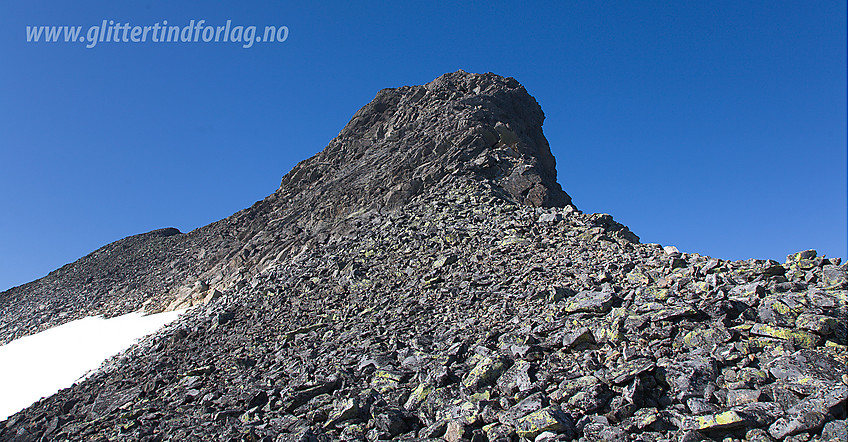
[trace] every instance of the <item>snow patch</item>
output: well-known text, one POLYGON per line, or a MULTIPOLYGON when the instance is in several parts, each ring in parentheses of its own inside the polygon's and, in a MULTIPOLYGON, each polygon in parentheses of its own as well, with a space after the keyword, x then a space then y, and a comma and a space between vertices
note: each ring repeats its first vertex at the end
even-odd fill
POLYGON ((99 367, 104 360, 130 347, 140 339, 176 319, 183 311, 173 311, 144 316, 138 312, 107 319, 100 317, 89 317, 67 323, 36 334, 20 338, 0 347, 0 421, 5 419, 35 402, 71 385, 99 367))

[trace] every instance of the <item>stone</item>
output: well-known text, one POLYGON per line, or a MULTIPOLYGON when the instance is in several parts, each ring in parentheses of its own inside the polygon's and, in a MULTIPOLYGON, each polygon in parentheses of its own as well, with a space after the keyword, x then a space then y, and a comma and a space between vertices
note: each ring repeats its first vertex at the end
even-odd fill
POLYGON ((560 221, 563 219, 562 215, 559 213, 542 213, 536 222, 541 223, 552 223, 560 221))
POLYGON ((551 406, 527 415, 518 420, 516 433, 519 437, 523 437, 529 439, 533 439, 543 432, 565 433, 573 429, 572 419, 556 406, 551 406))
POLYGON ((696 430, 688 430, 683 432, 681 436, 678 440, 680 442, 697 442, 708 441, 708 439, 696 430))
POLYGON ((647 358, 636 358, 619 365, 607 373, 609 378, 614 384, 623 384, 633 379, 634 377, 646 372, 654 370, 656 366, 655 362, 647 358))
POLYGON ((843 266, 829 265, 823 266, 822 272, 824 285, 828 287, 846 287, 848 279, 848 273, 846 264, 843 266))
POLYGON ((758 282, 747 284, 734 286, 729 292, 728 296, 730 300, 741 302, 744 304, 752 307, 758 304, 760 298, 764 297, 765 293, 765 289, 763 285, 758 282))
POLYGON ((810 313, 803 313, 798 316, 797 317, 795 322, 796 328, 816 333, 822 336, 829 336, 838 326, 838 321, 832 317, 810 313))
POLYGON ((91 406, 89 413, 90 419, 100 419, 114 412, 124 405, 136 399, 141 391, 138 387, 132 387, 127 389, 116 391, 103 391, 98 394, 91 406))
POLYGON ((681 318, 694 316, 698 314, 698 312, 693 306, 687 305, 682 306, 668 307, 661 308, 648 313, 648 318, 650 322, 671 321, 676 320, 681 318))
POLYGON ((685 334, 682 340, 683 345, 689 348, 701 348, 710 349, 732 340, 732 336, 727 328, 715 326, 704 328, 695 329, 685 334))
POLYGON ((537 411, 545 407, 547 404, 546 398, 542 392, 536 392, 526 397, 508 409, 506 413, 503 413, 500 419, 503 423, 511 424, 515 424, 518 419, 532 412, 537 411))
POLYGON ((724 378, 726 383, 726 387, 730 390, 741 389, 751 389, 766 384, 768 381, 768 375, 767 371, 751 367, 745 367, 738 370, 727 370, 724 374, 724 378))
POLYGON ((436 259, 433 264, 433 268, 442 268, 448 266, 457 262, 458 258, 456 255, 449 255, 445 256, 441 256, 436 259))
POLYGON ((591 330, 586 327, 582 327, 576 330, 569 331, 565 334, 562 340, 562 344, 564 347, 572 349, 577 347, 584 346, 596 343, 595 338, 591 330))
POLYGON ((420 438, 427 439, 439 438, 443 437, 446 433, 448 424, 448 421, 444 420, 440 420, 432 424, 427 427, 420 430, 418 434, 420 438))
POLYGON ((433 388, 429 383, 421 383, 413 390, 405 403, 404 408, 408 410, 413 410, 419 407, 427 399, 429 394, 433 391, 433 388))
POLYGON ((405 376, 402 372, 395 370, 382 368, 377 370, 374 372, 371 384, 373 388, 377 389, 379 392, 384 393, 399 387, 400 383, 404 380, 405 376))
POLYGON ((724 430, 743 427, 748 423, 748 417, 734 410, 730 410, 718 414, 692 417, 690 416, 683 420, 682 427, 683 430, 692 430, 703 431, 710 430, 714 431, 719 430, 724 430))
POLYGON ((533 388, 533 384, 529 372, 531 368, 531 363, 522 360, 518 360, 508 370, 499 377, 496 384, 501 392, 506 395, 510 396, 520 392, 527 392, 533 388))
POLYGON ((608 312, 611 308, 613 304, 613 294, 606 292, 582 291, 571 298, 565 301, 564 310, 567 313, 577 313, 582 312, 595 313, 599 314, 608 312))
POLYGON ((681 430, 713 431, 735 429, 750 426, 764 426, 775 420, 782 412, 781 408, 775 403, 754 403, 748 405, 733 407, 731 409, 716 414, 700 416, 689 416, 682 420, 681 430))
POLYGON ((822 431, 821 436, 822 441, 848 441, 848 426, 846 420, 834 420, 825 424, 822 431))
POLYGON ((775 359, 768 366, 770 373, 776 378, 788 383, 791 388, 800 393, 811 394, 841 382, 841 375, 844 373, 840 362, 825 352, 803 349, 792 354, 775 359))
POLYGON ((817 251, 813 249, 806 250, 787 255, 786 261, 787 263, 798 262, 804 260, 810 260, 816 258, 817 255, 817 251))
POLYGON ((496 424, 488 425, 483 428, 488 441, 493 442, 497 441, 502 442, 511 442, 516 434, 514 429, 510 425, 496 424))
POLYGON ((670 387, 672 396, 681 401, 691 397, 703 397, 707 389, 713 385, 718 373, 717 362, 708 357, 691 353, 679 356, 675 361, 665 362, 662 366, 665 372, 664 377, 666 382, 670 387))
POLYGON ((819 429, 826 421, 832 409, 842 403, 846 407, 848 392, 845 385, 838 385, 825 389, 818 390, 786 411, 785 415, 774 421, 770 426, 769 431, 772 437, 779 439, 804 432, 809 432, 819 429))
POLYGON ((578 378, 563 380, 556 390, 548 396, 555 402, 560 402, 569 399, 582 391, 603 384, 596 376, 584 376, 578 378))
POLYGON ((743 389, 738 389, 734 390, 728 390, 726 394, 726 406, 732 406, 743 405, 749 403, 758 402, 761 396, 761 392, 759 390, 743 389))
POLYGON ((781 327, 772 326, 765 324, 755 324, 750 330, 752 334, 762 336, 786 340, 798 347, 808 348, 812 349, 818 347, 823 339, 818 336, 804 331, 781 327))
POLYGON ((772 439, 767 432, 767 431, 761 428, 756 428, 748 430, 745 436, 748 442, 772 442, 772 439))
POLYGON ((641 433, 655 429, 664 429, 664 424, 656 408, 642 408, 635 411, 634 415, 623 422, 622 426, 624 430, 630 433, 641 433))
POLYGON ((300 386, 293 389, 292 393, 285 398, 283 398, 283 407, 286 411, 291 412, 297 408, 307 403, 320 395, 328 393, 334 390, 338 385, 338 381, 331 381, 329 382, 323 382, 316 384, 309 384, 300 386))
POLYGON ((712 404, 704 398, 700 397, 691 397, 686 399, 686 404, 688 408, 692 414, 701 415, 712 414, 717 412, 718 407, 712 404))
POLYGON ((375 427, 381 436, 391 438, 410 430, 401 411, 392 409, 388 409, 379 413, 375 417, 375 427))
POLYGON ((508 368, 504 360, 497 358, 486 357, 477 363, 473 368, 464 378, 462 383, 467 389, 474 390, 493 384, 508 368))
POLYGON ((549 431, 545 431, 535 436, 534 442, 552 442, 559 441, 559 435, 553 432, 549 431))
POLYGON ((466 423, 459 421, 452 421, 447 424, 446 429, 445 435, 443 437, 444 440, 448 442, 456 442, 470 438, 472 434, 472 430, 466 423))
POLYGON ((651 280, 649 276, 636 267, 635 269, 628 273, 626 277, 627 281, 633 284, 642 286, 650 284, 651 280))
POLYGON ((264 391, 259 391, 251 396, 247 404, 247 408, 261 407, 267 403, 269 399, 268 394, 264 391))
POLYGON ((613 395, 609 388, 602 383, 590 386, 579 391, 570 396, 563 404, 571 410, 578 410, 583 413, 592 413, 604 407, 611 399, 613 395))
POLYGON ((775 276, 785 275, 786 268, 783 265, 773 262, 776 264, 770 264, 766 265, 762 271, 762 275, 775 276))
POLYGON ((228 311, 224 311, 226 312, 219 313, 217 317, 218 323, 220 325, 226 324, 230 321, 235 318, 235 316, 234 312, 228 311))
POLYGON ((332 426, 336 426, 345 421, 358 417, 360 413, 359 400, 357 397, 353 397, 340 400, 334 401, 332 412, 329 413, 327 423, 324 425, 327 427, 332 426))
POLYGON ((671 246, 664 246, 663 250, 666 255, 671 256, 676 256, 680 255, 680 253, 678 249, 674 246, 670 245, 671 246))

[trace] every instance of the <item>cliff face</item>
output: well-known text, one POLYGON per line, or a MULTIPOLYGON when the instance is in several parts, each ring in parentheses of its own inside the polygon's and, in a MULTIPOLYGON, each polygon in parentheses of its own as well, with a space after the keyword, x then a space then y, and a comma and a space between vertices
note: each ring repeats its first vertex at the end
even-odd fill
MULTIPOLYGON (((847 266, 809 251, 791 255, 785 264, 765 260, 727 261, 646 244, 607 214, 581 214, 556 182, 555 163, 541 129, 543 114, 535 100, 513 79, 455 71, 426 85, 381 90, 319 154, 297 165, 270 197, 224 220, 186 234, 168 229, 116 242, 42 280, 0 294, 4 318, 21 318, 18 334, 63 321, 48 309, 42 316, 27 314, 26 307, 72 287, 81 293, 58 296, 56 303, 70 312, 103 310, 118 313, 148 305, 151 310, 196 305, 188 315, 110 362, 94 376, 11 417, 0 429, 0 440, 395 440, 504 441, 533 440, 779 440, 803 432, 823 441, 846 434, 847 266)), ((3 323, 4 336, 10 337, 12 322, 3 323)))
POLYGON ((364 205, 396 207, 405 203, 413 196, 438 184, 448 174, 466 174, 490 180, 514 200, 533 206, 569 206, 570 199, 556 181, 555 162, 542 131, 544 115, 538 104, 517 81, 490 74, 479 75, 456 72, 439 77, 428 85, 381 90, 373 101, 358 111, 337 137, 321 153, 297 166, 284 177, 278 195, 289 197, 300 194, 308 198, 318 195, 330 205, 344 210, 364 205))

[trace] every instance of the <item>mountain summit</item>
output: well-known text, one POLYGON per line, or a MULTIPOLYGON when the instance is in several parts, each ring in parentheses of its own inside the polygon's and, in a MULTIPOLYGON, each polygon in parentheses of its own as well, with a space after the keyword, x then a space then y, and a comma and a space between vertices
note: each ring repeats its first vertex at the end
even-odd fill
POLYGON ((515 79, 457 71, 424 85, 381 90, 320 153, 296 165, 272 195, 233 216, 185 234, 169 228, 119 240, 41 279, 0 294, 0 338, 7 340, 82 316, 193 307, 188 314, 105 364, 93 376, 12 416, 0 428, 0 440, 275 441, 386 440, 503 441, 734 441, 847 440, 847 265, 808 250, 789 255, 785 263, 768 260, 728 261, 640 242, 637 236, 609 215, 580 213, 556 181, 555 162, 541 128, 544 116, 538 104, 515 79))

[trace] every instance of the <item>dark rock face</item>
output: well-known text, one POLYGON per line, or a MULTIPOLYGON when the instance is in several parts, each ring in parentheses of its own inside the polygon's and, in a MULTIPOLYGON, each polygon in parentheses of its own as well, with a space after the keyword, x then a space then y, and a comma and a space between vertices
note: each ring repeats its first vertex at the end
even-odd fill
POLYGON ((480 75, 455 72, 440 77, 427 85, 381 90, 373 101, 358 111, 337 137, 318 155, 297 165, 283 180, 278 195, 295 195, 324 200, 319 212, 327 218, 340 215, 334 211, 367 205, 373 207, 402 205, 413 196, 443 183, 446 175, 473 172, 496 183, 516 201, 535 206, 566 206, 571 200, 556 181, 555 162, 542 131, 544 116, 538 104, 515 79, 488 74, 480 75))
POLYGON ((639 243, 635 235, 608 215, 579 213, 555 181, 554 162, 540 128, 544 116, 535 102, 514 79, 456 72, 425 85, 381 91, 320 154, 297 165, 271 197, 225 220, 192 233, 169 236, 198 244, 222 243, 225 262, 202 261, 185 299, 171 292, 170 304, 202 299, 192 312, 103 366, 94 376, 15 415, 0 426, 0 440, 138 440, 330 441, 335 440, 560 441, 719 441, 830 440, 846 436, 847 380, 847 266, 808 251, 790 255, 784 264, 764 260, 727 261, 639 243))

